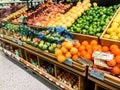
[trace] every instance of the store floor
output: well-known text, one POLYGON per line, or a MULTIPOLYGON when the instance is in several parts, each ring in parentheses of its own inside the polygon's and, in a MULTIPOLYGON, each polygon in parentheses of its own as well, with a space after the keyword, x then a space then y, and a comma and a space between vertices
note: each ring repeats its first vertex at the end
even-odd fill
POLYGON ((13 62, 7 59, 11 59, 7 57, 0 51, 0 90, 58 90, 58 89, 43 79, 39 77, 38 79, 37 75, 30 73, 30 71, 24 70, 22 67, 15 64, 13 60, 13 62))

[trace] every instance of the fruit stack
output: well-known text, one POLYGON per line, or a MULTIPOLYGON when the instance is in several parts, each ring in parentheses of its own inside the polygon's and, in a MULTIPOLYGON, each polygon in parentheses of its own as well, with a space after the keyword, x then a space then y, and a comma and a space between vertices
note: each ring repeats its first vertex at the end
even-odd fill
POLYGON ((72 58, 72 60, 77 61, 78 61, 79 58, 84 58, 84 59, 93 61, 93 64, 95 59, 94 57, 93 59, 93 54, 95 51, 107 53, 105 54, 113 54, 114 56, 112 60, 110 61, 106 60, 106 62, 105 62, 108 67, 111 67, 107 69, 105 68, 107 67, 104 67, 97 65, 92 66, 100 69, 106 70, 113 73, 114 74, 118 75, 119 73, 120 75, 120 46, 119 48, 116 44, 115 46, 114 44, 109 47, 107 46, 103 46, 99 44, 98 43, 96 40, 93 40, 89 42, 87 41, 82 41, 81 43, 72 41, 66 41, 62 43, 61 47, 57 48, 55 51, 55 56, 56 56, 58 61, 60 62, 64 62, 67 60, 65 59, 72 58))
POLYGON ((29 18, 27 17, 31 18, 33 14, 40 11, 44 8, 50 6, 50 3, 43 3, 45 4, 41 4, 35 11, 33 10, 28 10, 14 17, 10 20, 12 23, 19 23, 21 15, 22 16, 26 18, 29 18))
POLYGON ((67 28, 71 26, 75 21, 76 19, 82 15, 82 13, 83 13, 91 7, 90 0, 84 0, 82 3, 80 2, 77 3, 77 5, 72 7, 67 13, 63 14, 57 14, 55 18, 52 19, 48 25, 49 26, 62 26, 67 28))
POLYGON ((9 21, 9 20, 18 16, 23 13, 27 10, 27 7, 23 7, 23 8, 19 10, 14 13, 10 14, 10 15, 3 19, 3 21, 9 21))
POLYGON ((78 78, 76 76, 65 71, 64 71, 60 73, 59 73, 57 77, 59 80, 63 82, 69 86, 73 88, 73 87, 77 90, 78 88, 78 84, 77 84, 78 82, 78 78))
POLYGON ((106 31, 104 35, 103 34, 103 38, 111 39, 116 40, 120 40, 120 7, 116 16, 115 16, 112 22, 109 27, 106 31))
POLYGON ((38 12, 35 13, 34 16, 30 17, 27 21, 28 26, 29 25, 33 25, 37 26, 46 27, 49 22, 54 18, 55 18, 55 16, 61 13, 65 13, 66 10, 70 8, 72 4, 71 3, 69 4, 62 4, 60 1, 59 3, 54 5, 55 4, 51 4, 38 12))
POLYGON ((100 37, 102 33, 107 26, 110 21, 114 15, 116 10, 117 10, 120 5, 120 4, 116 5, 107 7, 101 6, 96 6, 92 7, 84 13, 83 14, 82 16, 78 18, 75 22, 69 29, 69 31, 78 33, 90 35, 100 37))

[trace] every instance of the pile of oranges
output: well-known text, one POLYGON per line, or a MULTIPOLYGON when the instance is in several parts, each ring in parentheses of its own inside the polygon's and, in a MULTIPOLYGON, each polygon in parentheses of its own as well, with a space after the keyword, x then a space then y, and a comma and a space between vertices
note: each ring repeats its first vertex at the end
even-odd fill
MULTIPOLYGON (((67 58, 73 58, 71 59, 75 61, 80 57, 82 57, 88 60, 94 61, 94 57, 93 59, 92 55, 94 51, 98 51, 107 53, 111 53, 114 54, 114 57, 112 61, 107 61, 106 63, 109 67, 113 67, 112 68, 111 70, 108 70, 115 74, 120 74, 120 48, 116 45, 114 45, 114 44, 109 47, 107 46, 102 46, 99 44, 98 43, 96 40, 93 40, 89 42, 85 40, 86 41, 80 42, 82 43, 78 42, 64 41, 60 47, 55 50, 55 56, 56 56, 58 61, 62 63, 63 62, 65 62, 67 58)), ((105 68, 100 66, 94 65, 95 68, 105 69, 105 68)))

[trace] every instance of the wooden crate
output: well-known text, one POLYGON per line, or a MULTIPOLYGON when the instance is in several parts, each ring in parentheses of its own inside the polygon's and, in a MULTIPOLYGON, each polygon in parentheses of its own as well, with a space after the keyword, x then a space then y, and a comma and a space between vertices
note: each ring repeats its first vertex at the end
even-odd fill
POLYGON ((95 89, 93 90, 99 90, 98 86, 99 87, 100 87, 106 90, 120 90, 120 78, 115 76, 111 75, 105 73, 104 76, 104 80, 100 80, 90 75, 90 73, 92 69, 90 68, 89 67, 88 74, 88 79, 94 82, 95 82, 95 89))
MULTIPOLYGON (((25 43, 23 43, 23 46, 26 48, 31 49, 31 50, 39 53, 40 54, 50 58, 56 61, 57 60, 54 54, 44 51, 43 51, 38 48, 37 48, 25 43)), ((80 64, 74 61, 72 61, 72 66, 74 69, 75 67, 77 71, 80 75, 85 77, 87 72, 86 73, 87 67, 88 66, 80 64)), ((59 63, 59 62, 58 61, 58 63, 59 63)))
POLYGON ((120 45, 120 41, 111 39, 107 39, 103 37, 107 30, 111 25, 111 24, 116 16, 120 10, 120 7, 116 12, 112 19, 111 20, 102 34, 100 38, 100 41, 101 45, 105 45, 110 46, 112 44, 120 45))
POLYGON ((95 40, 99 42, 99 41, 98 37, 89 35, 82 34, 76 33, 72 33, 72 34, 76 40, 79 40, 81 42, 85 40, 87 40, 89 43, 91 40, 95 40))

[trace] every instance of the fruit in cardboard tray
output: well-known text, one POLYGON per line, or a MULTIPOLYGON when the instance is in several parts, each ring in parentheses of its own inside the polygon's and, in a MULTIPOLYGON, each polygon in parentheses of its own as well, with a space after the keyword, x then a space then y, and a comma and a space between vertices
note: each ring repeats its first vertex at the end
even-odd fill
POLYGON ((120 40, 120 26, 119 28, 120 24, 120 8, 117 14, 112 22, 110 26, 106 31, 106 32, 103 36, 103 38, 111 39, 116 40, 120 40))
MULTIPOLYGON (((101 36, 101 34, 104 30, 113 16, 115 12, 117 9, 114 8, 114 6, 107 7, 99 6, 101 7, 96 6, 94 7, 92 7, 84 13, 83 14, 81 17, 79 17, 69 29, 69 31, 78 33, 91 35, 99 37, 101 36)), ((117 38, 116 36, 114 37, 112 38, 114 38, 118 39, 117 38)), ((119 5, 115 6, 118 8, 119 5)))

